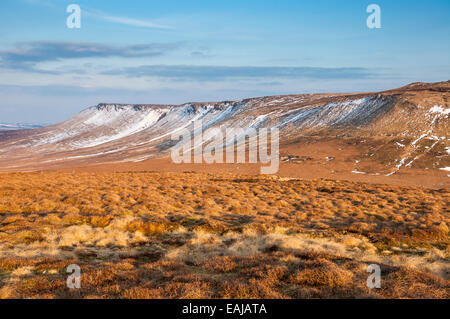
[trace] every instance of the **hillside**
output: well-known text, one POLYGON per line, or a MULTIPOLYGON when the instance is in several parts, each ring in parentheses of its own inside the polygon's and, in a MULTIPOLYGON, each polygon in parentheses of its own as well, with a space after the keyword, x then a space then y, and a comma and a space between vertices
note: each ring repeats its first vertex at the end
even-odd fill
POLYGON ((289 95, 210 103, 188 103, 181 105, 128 105, 104 103, 91 107, 62 123, 37 129, 0 132, 0 292, 0 298, 281 298, 449 298, 450 154, 449 106, 450 81, 432 84, 416 83, 394 90, 374 93, 289 95), (202 120, 206 136, 211 136, 214 130, 237 127, 244 130, 276 127, 280 130, 279 171, 274 175, 260 175, 260 163, 191 163, 175 164, 169 155, 172 147, 171 135, 184 129, 193 134, 195 120, 202 120), (80 289, 67 289, 67 266, 77 264, 83 273, 80 289), (367 287, 368 271, 375 264, 381 268, 380 289, 367 287))
POLYGON ((213 103, 188 103, 180 105, 130 105, 102 103, 84 110, 67 121, 52 126, 28 131, 0 132, 0 171, 10 171, 75 168, 101 164, 116 165, 122 169, 161 169, 158 159, 167 158, 174 143, 170 140, 172 134, 185 128, 193 132, 193 121, 202 120, 205 136, 215 128, 250 128, 277 127, 280 131, 280 149, 282 165, 296 165, 321 164, 327 158, 325 165, 331 171, 341 171, 351 175, 391 176, 409 169, 425 171, 439 178, 446 178, 450 165, 450 130, 449 126, 450 106, 450 81, 437 83, 414 83, 398 89, 373 93, 333 94, 310 94, 263 97, 213 103), (323 149, 330 149, 329 154, 322 154, 323 149), (342 150, 338 155, 335 150, 342 150), (320 158, 313 154, 320 154, 320 158))
POLYGON ((249 176, 226 174, 163 173, 136 172, 132 173, 47 173, 0 174, 0 298, 252 298, 435 298, 448 299, 450 295, 448 205, 450 195, 449 191, 411 187, 317 180, 311 181, 289 180, 268 176, 249 176), (75 263, 82 268, 81 289, 67 289, 67 266, 75 263), (367 267, 374 263, 380 265, 382 272, 381 289, 369 289, 366 284, 368 276, 367 267))

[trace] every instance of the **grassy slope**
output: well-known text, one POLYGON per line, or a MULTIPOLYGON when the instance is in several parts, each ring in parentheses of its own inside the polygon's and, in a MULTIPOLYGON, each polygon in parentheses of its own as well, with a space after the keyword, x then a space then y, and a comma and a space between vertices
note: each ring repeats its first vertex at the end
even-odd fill
POLYGON ((180 173, 50 173, 0 174, 0 297, 34 297, 175 298, 221 297, 258 298, 351 297, 426 297, 449 298, 449 282, 448 265, 450 250, 448 233, 450 193, 448 189, 431 189, 321 180, 298 180, 269 177, 180 173), (66 288, 66 266, 73 263, 80 264, 82 271, 82 289, 73 291, 66 288), (382 266, 382 289, 371 290, 366 287, 366 267, 374 262, 382 266))

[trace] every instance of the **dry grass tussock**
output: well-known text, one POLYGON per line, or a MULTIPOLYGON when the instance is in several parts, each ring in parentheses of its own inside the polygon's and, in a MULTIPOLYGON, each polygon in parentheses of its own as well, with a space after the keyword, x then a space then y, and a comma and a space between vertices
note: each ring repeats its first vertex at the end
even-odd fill
POLYGON ((0 175, 0 298, 30 297, 39 298, 317 298, 325 297, 402 298, 449 298, 449 257, 450 194, 448 189, 438 190, 322 180, 307 181, 266 177, 203 174, 141 173, 26 173, 0 175), (70 291, 66 286, 66 267, 73 263, 80 264, 82 271, 82 289, 70 291), (382 265, 382 288, 373 290, 366 288, 367 266, 373 263, 382 265))

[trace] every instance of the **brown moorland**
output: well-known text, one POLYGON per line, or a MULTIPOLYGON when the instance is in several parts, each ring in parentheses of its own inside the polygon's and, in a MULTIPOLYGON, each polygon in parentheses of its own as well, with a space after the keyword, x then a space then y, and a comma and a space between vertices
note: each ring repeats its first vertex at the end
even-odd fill
POLYGON ((446 188, 429 188, 319 179, 310 180, 252 175, 194 173, 130 172, 116 173, 62 172, 0 174, 0 298, 327 298, 450 298, 449 257, 450 190, 446 188), (382 267, 382 285, 380 289, 370 289, 366 287, 367 266, 376 263, 382 267), (66 266, 77 263, 81 268, 81 289, 70 290, 66 286, 66 266))

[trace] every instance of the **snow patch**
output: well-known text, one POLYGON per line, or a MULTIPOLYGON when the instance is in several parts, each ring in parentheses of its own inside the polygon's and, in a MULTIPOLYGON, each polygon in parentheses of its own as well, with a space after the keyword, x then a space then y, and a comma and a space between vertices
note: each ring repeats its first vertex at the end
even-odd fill
POLYGON ((446 115, 450 114, 450 108, 445 108, 445 109, 438 105, 434 105, 429 111, 429 113, 437 113, 441 114, 446 115))
POLYGON ((412 142, 413 147, 414 146, 422 139, 428 135, 428 133, 424 133, 426 134, 423 134, 418 138, 416 140, 412 142))

